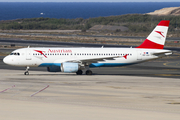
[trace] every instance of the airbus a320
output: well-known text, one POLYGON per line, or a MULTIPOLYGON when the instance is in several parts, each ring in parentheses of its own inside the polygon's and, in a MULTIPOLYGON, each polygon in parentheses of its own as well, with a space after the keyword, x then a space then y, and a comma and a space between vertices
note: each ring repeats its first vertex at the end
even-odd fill
POLYGON ((22 66, 26 67, 26 72, 25 70, 24 75, 29 75, 29 71, 28 71, 30 67, 47 67, 47 71, 52 72, 56 72, 75 73, 78 75, 82 75, 84 70, 86 75, 92 75, 92 70, 91 72, 90 68, 97 67, 110 67, 130 65, 139 63, 159 58, 168 55, 172 54, 172 51, 163 49, 164 47, 165 42, 170 20, 163 20, 159 22, 159 23, 141 45, 135 48, 79 48, 56 48, 58 47, 50 48, 39 48, 37 47, 33 48, 27 47, 29 48, 23 48, 15 50, 9 55, 4 58, 3 60, 5 64, 16 66, 22 66))

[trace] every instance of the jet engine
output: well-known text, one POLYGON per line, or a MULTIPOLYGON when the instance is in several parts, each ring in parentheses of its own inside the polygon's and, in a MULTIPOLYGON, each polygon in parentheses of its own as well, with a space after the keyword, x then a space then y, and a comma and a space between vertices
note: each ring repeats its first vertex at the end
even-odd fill
POLYGON ((80 67, 78 63, 64 62, 65 63, 61 63, 61 71, 67 73, 74 73, 78 71, 80 67))

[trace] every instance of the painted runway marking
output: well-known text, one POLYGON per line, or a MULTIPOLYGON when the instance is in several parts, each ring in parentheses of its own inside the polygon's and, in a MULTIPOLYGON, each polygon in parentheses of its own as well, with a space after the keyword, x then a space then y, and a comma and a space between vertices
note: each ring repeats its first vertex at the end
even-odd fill
POLYGON ((15 85, 14 85, 10 88, 8 88, 0 92, 1 93, 5 92, 6 91, 15 87, 15 85))
POLYGON ((31 97, 32 97, 40 92, 41 92, 49 87, 49 85, 47 85, 47 86, 40 90, 32 94, 31 97))

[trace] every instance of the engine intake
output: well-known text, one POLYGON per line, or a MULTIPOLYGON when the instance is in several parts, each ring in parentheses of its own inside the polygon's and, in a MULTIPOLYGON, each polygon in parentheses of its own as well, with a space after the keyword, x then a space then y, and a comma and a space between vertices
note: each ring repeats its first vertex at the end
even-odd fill
POLYGON ((65 63, 61 63, 61 71, 67 73, 74 73, 78 71, 80 67, 78 63, 64 62, 65 63))

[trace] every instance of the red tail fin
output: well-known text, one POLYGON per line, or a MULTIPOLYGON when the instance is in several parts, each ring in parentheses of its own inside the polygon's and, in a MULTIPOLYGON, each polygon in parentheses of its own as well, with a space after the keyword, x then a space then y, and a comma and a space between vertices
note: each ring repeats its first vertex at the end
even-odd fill
POLYGON ((139 48, 154 49, 163 49, 164 47, 165 42, 168 29, 170 21, 168 20, 163 20, 159 22, 159 23, 156 27, 146 39, 141 45, 136 48, 139 48))

